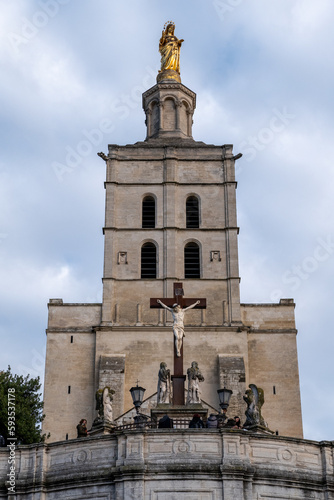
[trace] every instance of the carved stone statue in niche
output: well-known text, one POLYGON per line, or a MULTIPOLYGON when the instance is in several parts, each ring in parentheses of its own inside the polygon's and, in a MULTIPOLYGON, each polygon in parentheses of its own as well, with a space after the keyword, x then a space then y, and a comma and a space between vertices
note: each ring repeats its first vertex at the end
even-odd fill
POLYGON ((188 387, 187 404, 197 404, 201 403, 200 394, 201 394, 200 387, 199 383, 205 380, 199 369, 197 361, 193 361, 190 368, 189 367, 187 371, 188 381, 188 387))
POLYGON ((167 365, 165 362, 161 362, 159 371, 158 376, 157 399, 157 403, 170 403, 170 394, 171 390, 170 377, 170 371, 171 370, 167 369, 167 365))
POLYGON ((112 422, 112 406, 113 394, 116 392, 108 386, 103 389, 99 389, 96 393, 96 409, 98 412, 98 417, 94 420, 107 421, 112 422))

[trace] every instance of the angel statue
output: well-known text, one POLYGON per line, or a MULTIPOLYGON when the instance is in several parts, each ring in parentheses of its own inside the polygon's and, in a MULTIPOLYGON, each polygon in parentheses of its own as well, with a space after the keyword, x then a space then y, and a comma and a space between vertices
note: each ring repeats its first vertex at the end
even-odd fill
POLYGON ((180 74, 180 50, 183 39, 179 40, 176 36, 174 36, 175 25, 171 20, 165 24, 159 44, 159 51, 161 55, 161 70, 158 72, 160 73, 166 70, 173 70, 180 74))
POLYGON ((246 417, 246 421, 243 427, 249 427, 257 425, 267 427, 266 423, 262 417, 261 413, 261 409, 264 403, 264 394, 263 389, 259 388, 254 384, 250 384, 245 393, 246 395, 242 397, 248 406, 245 413, 246 417))

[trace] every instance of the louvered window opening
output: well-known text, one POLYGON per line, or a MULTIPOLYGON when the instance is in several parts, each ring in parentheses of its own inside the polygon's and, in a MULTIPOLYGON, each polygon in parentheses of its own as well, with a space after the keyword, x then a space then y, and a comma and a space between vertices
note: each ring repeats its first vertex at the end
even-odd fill
POLYGON ((155 199, 152 197, 145 197, 142 204, 142 228, 155 228, 155 199))
POLYGON ((184 258, 185 278, 200 278, 200 258, 199 249, 198 245, 194 243, 189 243, 184 249, 184 258))
POLYGON ((156 278, 156 249, 155 245, 151 243, 146 243, 148 244, 143 245, 141 251, 141 278, 145 279, 149 279, 156 278))
POLYGON ((186 227, 189 228, 199 228, 199 205, 197 197, 192 196, 187 198, 186 203, 186 227))

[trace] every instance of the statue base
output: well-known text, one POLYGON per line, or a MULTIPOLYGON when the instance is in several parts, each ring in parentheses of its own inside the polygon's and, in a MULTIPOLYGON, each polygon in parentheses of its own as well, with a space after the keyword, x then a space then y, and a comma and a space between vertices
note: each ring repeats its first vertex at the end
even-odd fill
POLYGON ((258 425, 254 424, 256 425, 252 425, 245 427, 242 428, 245 430, 251 432, 259 433, 263 434, 272 435, 276 433, 267 427, 265 427, 261 425, 258 425))
POLYGON ((208 409, 203 407, 201 404, 177 405, 159 403, 155 408, 151 409, 151 419, 158 422, 163 416, 168 415, 172 419, 174 424, 173 427, 176 428, 188 428, 190 422, 195 414, 200 415, 201 419, 206 419, 208 413, 208 409))
POLYGON ((117 426, 112 422, 108 420, 104 420, 99 418, 96 418, 93 423, 92 428, 89 432, 89 435, 92 436, 100 435, 111 434, 117 426))
POLYGON ((156 81, 157 79, 157 83, 164 81, 168 81, 171 80, 181 83, 181 79, 180 75, 177 71, 169 69, 168 70, 160 71, 157 76, 156 81))
POLYGON ((135 424, 144 424, 149 422, 149 416, 148 416, 144 414, 138 413, 133 418, 135 424))

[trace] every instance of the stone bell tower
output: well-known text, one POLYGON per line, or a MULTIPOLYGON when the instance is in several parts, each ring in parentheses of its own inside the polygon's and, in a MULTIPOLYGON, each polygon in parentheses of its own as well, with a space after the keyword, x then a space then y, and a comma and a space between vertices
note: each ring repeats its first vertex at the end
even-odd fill
POLYGON ((45 420, 42 432, 51 432, 51 440, 75 437, 75 426, 81 418, 86 417, 90 426, 95 418, 95 392, 107 385, 114 390, 113 415, 116 421, 133 407, 129 389, 139 380, 152 407, 156 404, 157 376, 161 361, 173 368, 173 346, 172 317, 168 311, 151 306, 151 297, 173 298, 176 283, 182 283, 185 297, 206 299, 206 307, 193 308, 185 315, 185 335, 183 356, 185 371, 196 360, 205 379, 201 385, 202 399, 210 410, 218 409, 217 390, 225 386, 233 391, 229 413, 244 416, 245 406, 242 398, 249 383, 254 383, 264 389, 265 397, 264 416, 270 428, 288 436, 302 437, 302 430, 293 299, 282 299, 279 304, 240 304, 240 282, 238 261, 235 162, 242 154, 234 154, 232 145, 215 146, 196 141, 192 138, 192 125, 196 102, 196 94, 182 84, 179 71, 179 54, 182 41, 175 38, 173 25, 168 25, 160 41, 162 65, 155 85, 143 94, 143 106, 146 117, 146 140, 122 147, 110 143, 107 155, 99 154, 106 161, 106 205, 104 233, 105 243, 102 304, 64 304, 61 299, 50 299, 49 310, 45 387, 45 420), (59 407, 63 410, 61 422, 57 417, 59 407), (283 406, 290 409, 282 414, 278 409, 283 406))
POLYGON ((146 115, 147 135, 147 140, 157 138, 163 139, 167 138, 180 139, 192 139, 192 128, 193 116, 196 105, 196 94, 182 84, 172 80, 163 80, 143 94, 143 107, 146 115))
POLYGON ((147 137, 145 141, 128 146, 110 146, 107 161, 105 247, 103 325, 157 325, 165 322, 155 311, 150 311, 148 297, 172 294, 172 284, 176 279, 185 282, 185 288, 199 294, 207 296, 208 310, 200 315, 194 311, 191 324, 204 325, 241 324, 240 311, 236 208, 234 165, 236 158, 233 154, 231 145, 214 146, 194 141, 192 137, 192 121, 196 103, 196 95, 179 82, 170 79, 162 80, 143 94, 143 107, 146 115, 147 137), (151 275, 145 273, 143 269, 145 259, 151 267, 151 275))
POLYGON ((197 294, 201 291, 208 296, 208 314, 193 312, 191 323, 199 326, 204 324, 223 325, 241 324, 239 291, 239 281, 237 240, 235 162, 241 155, 233 156, 232 145, 214 146, 194 141, 192 134, 193 117, 196 105, 196 94, 181 83, 178 64, 167 60, 166 67, 159 72, 156 85, 143 93, 143 107, 146 117, 146 141, 126 146, 109 145, 109 153, 107 158, 105 250, 103 315, 102 323, 106 325, 163 325, 165 321, 160 314, 150 311, 147 296, 151 295, 172 294, 174 280, 183 280, 186 287, 197 294), (145 263, 152 268, 149 274, 144 269, 145 263))

